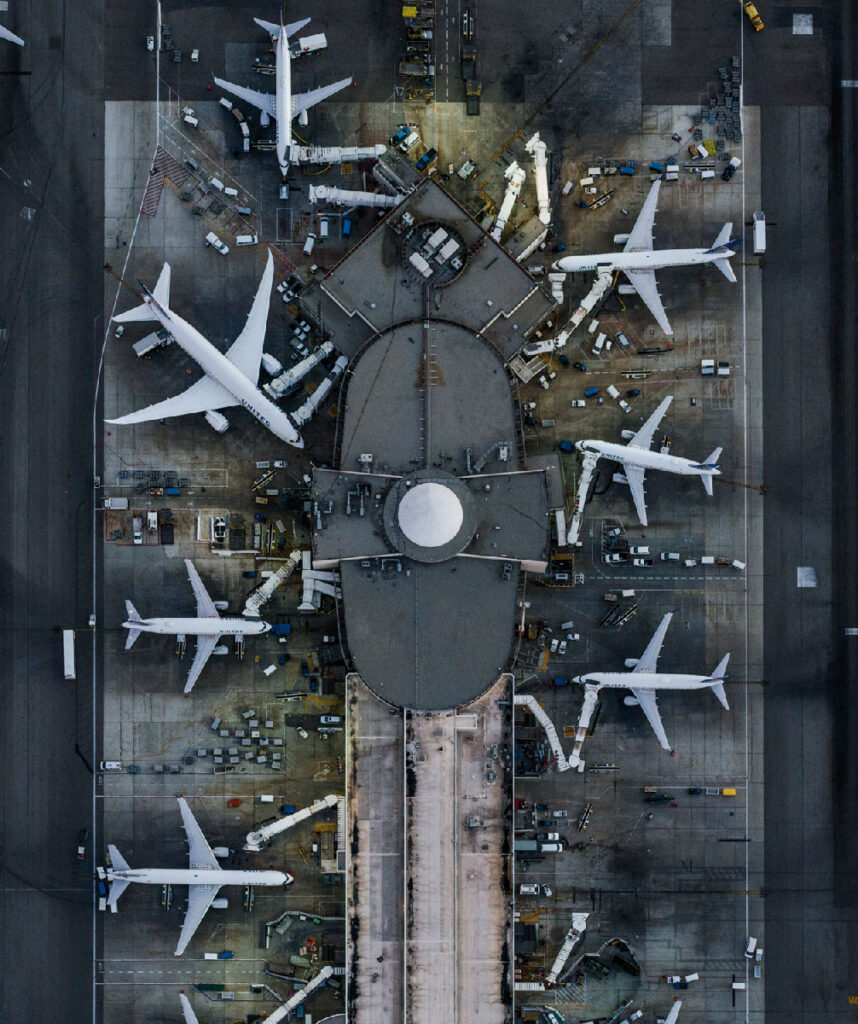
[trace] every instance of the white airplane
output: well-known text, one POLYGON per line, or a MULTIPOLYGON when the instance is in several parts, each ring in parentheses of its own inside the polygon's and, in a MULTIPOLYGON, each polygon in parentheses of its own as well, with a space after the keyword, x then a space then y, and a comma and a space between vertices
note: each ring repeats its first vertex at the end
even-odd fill
POLYGON ((114 322, 158 321, 172 336, 178 345, 200 365, 206 375, 181 394, 122 417, 105 421, 113 424, 124 425, 204 412, 209 423, 221 433, 229 425, 223 416, 212 422, 208 415, 222 409, 241 405, 281 440, 297 448, 305 446, 301 436, 285 412, 278 407, 257 388, 266 329, 274 270, 272 254, 269 249, 267 265, 244 328, 226 353, 219 352, 202 334, 169 308, 171 267, 165 263, 153 293, 140 283, 144 293, 143 304, 114 317, 114 322))
POLYGON ((623 698, 627 706, 641 706, 663 749, 671 750, 658 710, 656 690, 690 690, 704 688, 711 688, 725 709, 730 710, 722 683, 728 678, 725 674, 730 655, 726 654, 710 676, 657 672, 657 663, 667 630, 674 612, 667 612, 640 659, 626 659, 625 664, 631 672, 590 672, 573 678, 576 683, 593 685, 600 687, 629 689, 634 696, 623 698))
POLYGON ((682 1000, 676 1000, 670 1010, 665 1020, 665 1024, 676 1024, 682 1004, 682 1000))
POLYGON ((292 143, 291 123, 294 117, 299 116, 302 124, 306 124, 306 111, 312 107, 350 85, 352 77, 303 93, 293 95, 291 80, 291 56, 287 38, 309 23, 310 18, 288 25, 277 25, 254 17, 255 22, 269 33, 275 41, 275 74, 276 90, 274 94, 266 93, 231 83, 213 75, 214 83, 261 110, 260 122, 264 127, 272 116, 276 121, 276 151, 281 173, 285 179, 290 165, 289 148, 292 143))
POLYGON ((198 1019, 186 996, 182 993, 180 993, 180 998, 185 1024, 199 1024, 198 1019))
POLYGON ((214 651, 221 636, 230 635, 242 638, 246 635, 258 635, 268 632, 271 628, 270 624, 258 619, 238 618, 222 618, 206 590, 195 567, 190 559, 185 559, 185 564, 197 604, 197 618, 141 618, 130 600, 126 600, 127 618, 121 625, 129 631, 125 647, 126 651, 131 648, 141 633, 172 634, 182 638, 186 635, 197 636, 197 647, 184 689, 184 694, 189 695, 208 660, 214 651))
POLYGON ((4 27, 0 26, 0 39, 4 39, 23 47, 25 44, 24 40, 4 27))
POLYGON ((725 223, 710 249, 675 249, 654 251, 652 231, 661 183, 659 178, 654 183, 628 238, 622 253, 607 253, 583 256, 567 256, 552 264, 552 270, 567 272, 594 270, 598 273, 610 273, 622 271, 650 311, 666 335, 673 333, 658 293, 654 271, 666 267, 713 263, 728 280, 735 283, 736 277, 728 261, 735 253, 735 248, 742 239, 731 239, 732 222, 725 223))
POLYGON ((106 904, 114 910, 121 895, 131 883, 155 885, 188 885, 188 906, 175 955, 181 956, 222 886, 227 885, 262 886, 285 886, 294 881, 293 876, 275 870, 223 870, 219 864, 184 798, 178 799, 189 846, 189 869, 132 869, 113 844, 108 845, 112 867, 98 869, 98 877, 111 882, 106 904))
POLYGON ((699 463, 683 458, 650 450, 654 434, 674 396, 667 396, 638 431, 624 444, 593 440, 576 441, 576 448, 584 454, 613 460, 622 464, 625 479, 629 486, 641 525, 648 526, 644 488, 645 471, 652 469, 680 475, 699 476, 708 495, 713 495, 713 477, 721 474, 718 462, 722 451, 721 447, 715 449, 704 461, 699 463))

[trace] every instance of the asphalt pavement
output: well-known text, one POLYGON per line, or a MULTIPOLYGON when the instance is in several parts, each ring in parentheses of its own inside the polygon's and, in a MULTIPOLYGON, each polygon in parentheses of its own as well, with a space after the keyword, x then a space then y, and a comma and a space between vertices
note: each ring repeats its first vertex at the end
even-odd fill
POLYGON ((842 89, 839 81, 858 77, 854 59, 856 26, 847 2, 814 9, 814 38, 792 33, 792 14, 806 9, 776 8, 768 26, 754 41, 753 84, 745 100, 761 104, 763 205, 768 219, 768 247, 762 267, 764 341, 765 615, 765 693, 764 710, 766 875, 764 971, 767 1021, 854 1020, 848 998, 855 993, 858 910, 855 866, 858 841, 853 809, 858 763, 853 737, 858 715, 854 645, 844 635, 845 627, 856 626, 855 549, 855 205, 851 166, 855 134, 854 89, 842 89), (798 567, 815 570, 815 587, 798 587, 798 567), (772 52, 761 49, 771 26, 772 52))
POLYGON ((93 886, 91 633, 87 629, 92 590, 92 385, 102 303, 101 258, 103 157, 100 4, 41 0, 36 11, 16 2, 1 19, 27 42, 23 49, 0 42, 0 229, 5 247, 0 265, 0 523, 0 667, 0 777, 4 778, 0 813, 0 953, 4 967, 0 981, 0 1017, 7 1020, 48 1020, 78 1024, 91 1019, 93 886), (63 679, 61 627, 84 627, 77 637, 77 682, 63 679), (79 828, 90 829, 85 860, 75 857, 79 828))

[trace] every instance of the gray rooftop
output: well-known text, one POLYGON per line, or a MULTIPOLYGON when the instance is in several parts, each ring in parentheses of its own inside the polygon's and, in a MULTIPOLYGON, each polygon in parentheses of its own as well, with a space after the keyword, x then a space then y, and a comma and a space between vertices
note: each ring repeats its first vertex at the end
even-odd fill
MULTIPOLYGON (((373 333, 424 315, 424 282, 408 263, 408 232, 402 228, 403 214, 413 216, 415 232, 423 225, 441 224, 463 241, 465 270, 451 282, 433 290, 432 315, 467 327, 474 333, 486 332, 507 361, 524 342, 524 334, 550 312, 554 301, 509 254, 506 249, 490 238, 467 212, 432 179, 425 179, 412 194, 394 209, 331 270, 320 286, 347 317, 363 319, 373 333)), ((332 323, 338 319, 343 339, 332 338, 349 355, 362 333, 356 325, 332 316, 332 323)))

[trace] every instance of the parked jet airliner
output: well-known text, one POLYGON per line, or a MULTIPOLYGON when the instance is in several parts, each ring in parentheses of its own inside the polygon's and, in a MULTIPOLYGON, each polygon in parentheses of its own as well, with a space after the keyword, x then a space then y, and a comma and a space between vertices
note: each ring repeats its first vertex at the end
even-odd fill
POLYGON ((648 468, 680 475, 699 476, 707 493, 711 496, 713 492, 713 477, 721 474, 718 461, 723 448, 717 448, 702 462, 696 462, 668 454, 650 451, 654 434, 674 396, 667 396, 644 424, 625 445, 597 440, 583 440, 576 442, 576 448, 583 453, 620 462, 634 502, 641 525, 648 526, 644 488, 644 476, 648 468))
POLYGON ((267 125, 271 116, 276 119, 276 153, 282 176, 286 177, 290 164, 289 150, 292 143, 292 121, 294 117, 302 115, 312 107, 350 85, 353 79, 349 78, 303 93, 293 95, 291 81, 291 55, 287 39, 309 22, 310 18, 288 25, 277 25, 254 17, 255 22, 275 39, 275 94, 266 93, 242 86, 214 77, 214 83, 261 110, 260 124, 267 125))
POLYGON ((179 796, 178 800, 189 847, 189 869, 132 869, 114 845, 108 844, 111 866, 107 868, 98 867, 98 876, 111 882, 106 904, 115 912, 119 898, 130 883, 156 885, 188 885, 188 906, 175 955, 181 956, 222 886, 227 885, 260 886, 285 886, 294 881, 293 876, 274 870, 225 870, 221 867, 184 798, 179 796))
POLYGON ((725 223, 710 249, 674 249, 653 251, 653 237, 652 232, 661 182, 661 177, 654 182, 622 252, 563 257, 552 265, 553 270, 567 273, 590 270, 600 273, 623 272, 666 334, 673 333, 658 292, 655 277, 655 270, 668 267, 713 263, 728 280, 735 283, 736 277, 728 261, 735 253, 735 248, 742 239, 731 239, 732 222, 725 223))
POLYGON ((703 688, 711 688, 725 709, 730 710, 723 684, 727 677, 725 673, 730 655, 726 654, 710 676, 657 672, 657 661, 674 612, 667 612, 640 659, 626 659, 625 666, 633 670, 628 672, 590 672, 573 678, 576 683, 595 685, 599 688, 621 688, 631 690, 633 696, 624 698, 624 702, 629 706, 640 705, 661 744, 664 749, 671 749, 658 711, 656 690, 689 690, 703 688))
POLYGON ((130 649, 142 632, 180 636, 191 635, 197 637, 197 645, 195 654, 184 689, 186 695, 190 694, 205 665, 215 649, 221 636, 230 635, 237 637, 267 633, 272 626, 262 620, 239 617, 222 618, 205 588, 195 567, 190 559, 185 559, 185 564, 197 603, 197 618, 141 618, 131 601, 126 600, 127 618, 121 625, 129 631, 125 650, 130 649))
POLYGON ((165 263, 153 293, 140 283, 144 293, 143 304, 114 317, 114 322, 159 321, 182 349, 196 361, 205 372, 205 376, 179 395, 107 422, 119 425, 132 424, 201 412, 206 413, 241 405, 281 440, 297 448, 303 448, 304 442, 288 416, 257 388, 264 343, 274 271, 273 258, 269 249, 266 268, 243 330, 226 353, 222 353, 198 331, 169 308, 171 266, 165 263))

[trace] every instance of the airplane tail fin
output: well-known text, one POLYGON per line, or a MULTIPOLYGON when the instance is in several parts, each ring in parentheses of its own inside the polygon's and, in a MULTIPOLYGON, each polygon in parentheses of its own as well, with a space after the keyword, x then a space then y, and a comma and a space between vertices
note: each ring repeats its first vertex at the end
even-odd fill
POLYGON ((706 472, 706 470, 713 471, 718 470, 719 466, 718 461, 723 449, 718 447, 701 463, 696 466, 704 472, 701 472, 701 481, 709 497, 713 495, 713 472, 706 472))
POLYGON ((729 652, 719 663, 714 670, 711 677, 712 681, 711 688, 716 697, 725 709, 729 711, 729 706, 723 684, 724 680, 728 678, 726 671, 730 656, 729 652))
MULTIPOLYGON (((126 881, 118 879, 111 880, 107 902, 108 906, 115 908, 121 896, 130 883, 126 881)), ((125 871, 131 868, 114 845, 109 844, 108 849, 110 856, 111 865, 114 870, 125 871)))
MULTIPOLYGON (((152 294, 143 288, 157 303, 161 307, 169 307, 171 272, 171 266, 165 262, 152 294)), ((113 318, 115 323, 157 321, 158 319, 150 302, 145 302, 140 305, 118 315, 113 318)))
POLYGON ((715 267, 732 283, 736 283, 736 278, 729 261, 729 251, 734 250, 740 243, 741 239, 731 239, 732 222, 725 222, 708 253, 713 254, 724 251, 724 257, 713 261, 715 267))
MULTIPOLYGON (((130 600, 126 600, 127 621, 133 623, 142 621, 141 618, 130 600)), ((132 647, 142 631, 136 628, 130 627, 125 647, 126 651, 132 647)))

